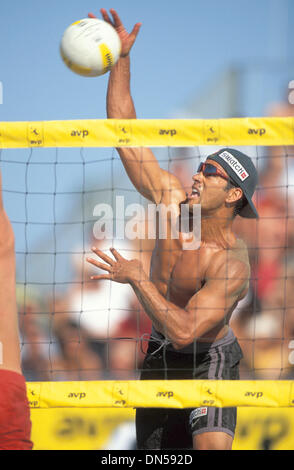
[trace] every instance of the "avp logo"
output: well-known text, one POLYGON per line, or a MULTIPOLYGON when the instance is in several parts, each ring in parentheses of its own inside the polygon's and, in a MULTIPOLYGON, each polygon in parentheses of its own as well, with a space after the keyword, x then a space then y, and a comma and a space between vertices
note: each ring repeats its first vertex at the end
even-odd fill
POLYGON ((159 131, 159 135, 170 135, 172 137, 177 134, 177 133, 176 129, 160 129, 159 131))
POLYGON ((266 129, 264 128, 249 128, 248 130, 248 134, 250 134, 251 136, 251 134, 263 136, 266 132, 266 129))
POLYGON ((69 393, 68 396, 68 398, 77 398, 81 399, 86 397, 86 393, 82 392, 78 393, 71 392, 73 393, 69 393))
POLYGON ((258 399, 259 398, 263 396, 263 392, 251 392, 249 391, 245 393, 245 396, 248 397, 254 397, 258 399))
POLYGON ((126 404, 126 400, 116 400, 114 403, 114 405, 118 405, 123 406, 126 404))
POLYGON ((288 99, 289 103, 293 105, 294 103, 294 80, 291 80, 288 85, 288 89, 290 90, 288 95, 288 99))
POLYGON ((165 392, 159 392, 155 395, 158 397, 165 397, 170 398, 174 396, 174 395, 173 391, 167 391, 165 392))
POLYGON ((82 136, 80 137, 84 138, 89 135, 89 131, 86 129, 82 129, 84 130, 74 130, 71 132, 71 136, 75 137, 78 136, 82 136))
POLYGON ((39 407, 39 402, 37 401, 28 401, 29 405, 29 407, 34 408, 39 407))

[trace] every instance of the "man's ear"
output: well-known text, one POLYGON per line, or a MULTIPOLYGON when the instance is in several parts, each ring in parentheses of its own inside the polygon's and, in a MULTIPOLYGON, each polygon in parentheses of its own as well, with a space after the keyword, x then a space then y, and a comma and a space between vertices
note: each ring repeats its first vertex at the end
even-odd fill
POLYGON ((243 195, 243 191, 241 188, 237 187, 232 187, 228 192, 226 200, 226 203, 231 204, 236 202, 241 199, 243 195))

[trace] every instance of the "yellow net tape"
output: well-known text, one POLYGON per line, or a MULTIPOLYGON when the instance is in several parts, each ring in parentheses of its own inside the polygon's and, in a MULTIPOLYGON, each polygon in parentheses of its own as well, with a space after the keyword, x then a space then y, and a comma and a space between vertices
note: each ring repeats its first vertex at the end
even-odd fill
POLYGON ((31 408, 103 408, 107 407, 118 408, 145 408, 149 407, 168 408, 187 408, 207 406, 227 407, 231 406, 246 407, 294 407, 294 381, 272 381, 268 380, 248 381, 206 380, 177 380, 158 381, 154 380, 138 381, 118 381, 42 382, 33 382, 27 383, 28 400, 31 408))
POLYGON ((0 122, 0 148, 56 147, 107 147, 182 146, 211 145, 266 145, 270 146, 294 144, 294 117, 284 118, 245 118, 210 120, 193 119, 189 120, 118 120, 114 119, 96 120, 52 121, 28 122, 0 122))

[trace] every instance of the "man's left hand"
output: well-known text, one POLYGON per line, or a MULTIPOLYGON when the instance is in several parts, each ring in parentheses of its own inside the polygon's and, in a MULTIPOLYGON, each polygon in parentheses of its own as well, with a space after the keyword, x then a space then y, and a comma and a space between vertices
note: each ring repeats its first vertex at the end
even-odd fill
POLYGON ((108 272, 108 274, 104 274, 92 276, 91 277, 92 280, 110 280, 121 283, 130 283, 134 281, 146 280, 146 275, 143 270, 142 263, 136 259, 132 260, 128 260, 122 257, 115 248, 110 248, 110 250, 113 255, 115 259, 110 257, 97 248, 93 247, 92 250, 99 258, 106 263, 102 263, 92 258, 87 258, 87 261, 91 264, 103 270, 108 272))

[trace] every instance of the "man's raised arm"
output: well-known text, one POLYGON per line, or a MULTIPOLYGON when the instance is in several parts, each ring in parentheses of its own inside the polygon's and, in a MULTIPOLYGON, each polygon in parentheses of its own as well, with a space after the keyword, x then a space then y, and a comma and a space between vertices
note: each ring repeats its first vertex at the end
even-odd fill
MULTIPOLYGON (((121 40, 122 47, 121 52, 121 57, 111 71, 109 79, 107 95, 107 117, 111 119, 136 119, 136 113, 130 90, 130 60, 129 53, 135 41, 142 23, 136 23, 131 33, 127 32, 116 11, 112 9, 110 10, 113 20, 111 20, 106 10, 101 8, 101 13, 104 20, 111 24, 116 30, 121 40)), ((174 190, 181 190, 181 184, 175 176, 166 171, 161 169, 158 162, 153 153, 149 148, 128 148, 122 147, 117 149, 129 177, 136 188, 143 196, 157 204, 162 202, 164 194, 168 194, 170 200, 171 195, 170 192, 174 190)), ((88 17, 95 17, 91 12, 88 17)))

